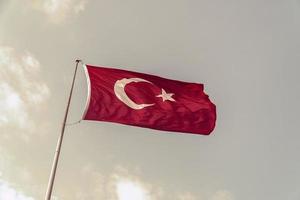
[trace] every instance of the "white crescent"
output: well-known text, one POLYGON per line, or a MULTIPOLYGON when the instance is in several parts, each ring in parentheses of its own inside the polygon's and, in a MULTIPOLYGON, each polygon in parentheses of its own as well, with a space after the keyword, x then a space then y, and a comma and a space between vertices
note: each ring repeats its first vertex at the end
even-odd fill
POLYGON ((133 109, 138 110, 142 109, 146 107, 152 106, 155 104, 137 104, 129 98, 125 91, 125 86, 130 83, 133 82, 147 82, 152 84, 152 83, 146 80, 139 78, 124 78, 120 80, 117 80, 114 85, 114 92, 118 99, 128 106, 133 109))

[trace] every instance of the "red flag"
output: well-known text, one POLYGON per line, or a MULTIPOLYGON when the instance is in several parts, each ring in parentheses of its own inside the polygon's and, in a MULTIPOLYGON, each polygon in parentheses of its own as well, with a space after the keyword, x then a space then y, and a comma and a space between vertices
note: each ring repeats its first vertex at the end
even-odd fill
POLYGON ((152 75, 111 68, 99 67, 87 65, 85 68, 88 80, 89 92, 86 110, 83 117, 84 120, 91 120, 112 122, 167 131, 182 132, 197 134, 209 135, 213 130, 215 126, 216 116, 216 107, 209 99, 203 90, 203 84, 191 83, 168 79, 152 75))

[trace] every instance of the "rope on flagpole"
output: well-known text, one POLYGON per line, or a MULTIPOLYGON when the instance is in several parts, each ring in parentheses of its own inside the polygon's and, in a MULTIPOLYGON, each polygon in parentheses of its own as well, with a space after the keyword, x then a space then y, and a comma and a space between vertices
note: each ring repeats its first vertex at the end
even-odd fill
MULTIPOLYGON (((81 121, 84 119, 80 119, 80 120, 74 122, 66 123, 66 126, 70 126, 75 125, 81 123, 81 121)), ((81 60, 76 60, 76 62, 80 62, 84 67, 85 63, 81 60)))
POLYGON ((51 200, 51 197, 54 183, 57 167, 61 149, 64 133, 70 105, 73 91, 75 80, 79 62, 83 63, 82 62, 81 60, 76 60, 76 66, 74 72, 73 78, 68 100, 66 108, 62 126, 60 135, 58 139, 56 148, 55 152, 52 166, 49 179, 47 190, 45 196, 45 200, 51 200))
POLYGON ((66 124, 67 126, 71 126, 79 123, 83 120, 81 119, 75 122, 67 123, 66 124))

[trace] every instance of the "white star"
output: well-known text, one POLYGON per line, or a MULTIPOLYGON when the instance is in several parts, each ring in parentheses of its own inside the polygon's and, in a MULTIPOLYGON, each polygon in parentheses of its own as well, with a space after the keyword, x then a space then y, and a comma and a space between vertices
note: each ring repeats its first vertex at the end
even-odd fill
POLYGON ((173 93, 167 93, 163 88, 162 90, 162 94, 155 96, 157 97, 161 97, 163 101, 163 102, 167 100, 172 101, 176 101, 171 97, 175 94, 173 93))

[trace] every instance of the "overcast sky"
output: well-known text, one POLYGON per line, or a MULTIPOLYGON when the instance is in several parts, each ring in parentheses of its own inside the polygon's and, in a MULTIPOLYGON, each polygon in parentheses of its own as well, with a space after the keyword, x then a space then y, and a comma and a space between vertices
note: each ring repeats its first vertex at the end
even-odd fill
MULTIPOLYGON (((216 129, 210 136, 174 133, 107 123, 85 121, 67 127, 53 193, 53 200, 253 200, 300 200, 300 137, 299 133, 300 71, 300 0, 229 0, 225 1, 203 0, 52 0, 0 0, 0 200, 38 200, 44 198, 57 139, 60 131, 76 59, 80 58, 87 64, 110 66, 191 82, 205 83, 205 91, 216 105, 218 116, 216 129)), ((79 120, 84 109, 87 87, 83 69, 79 68, 68 124, 79 120)))

